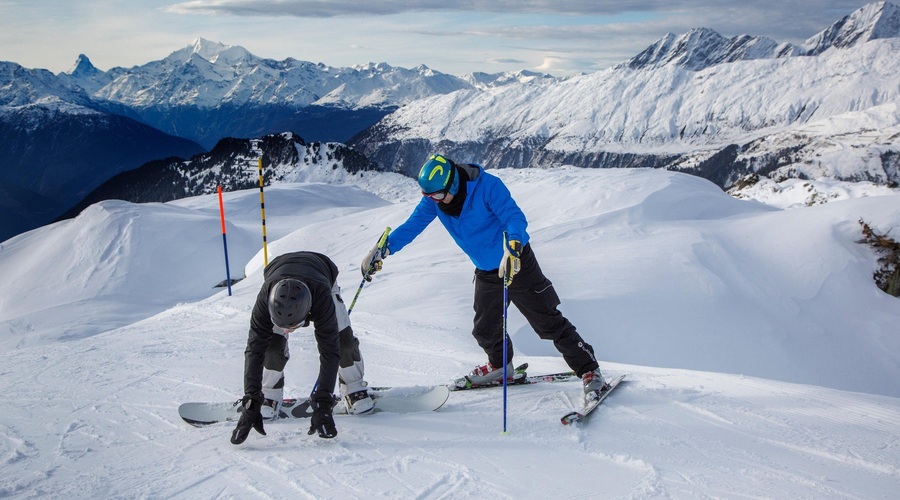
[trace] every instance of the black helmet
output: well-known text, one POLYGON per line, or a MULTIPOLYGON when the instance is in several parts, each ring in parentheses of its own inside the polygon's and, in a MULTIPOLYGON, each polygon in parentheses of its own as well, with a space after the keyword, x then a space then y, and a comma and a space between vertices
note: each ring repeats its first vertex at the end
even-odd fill
POLYGON ((311 306, 311 293, 306 284, 296 278, 288 278, 278 281, 271 289, 269 295, 269 310, 273 323, 281 329, 292 329, 308 325, 307 319, 311 306))

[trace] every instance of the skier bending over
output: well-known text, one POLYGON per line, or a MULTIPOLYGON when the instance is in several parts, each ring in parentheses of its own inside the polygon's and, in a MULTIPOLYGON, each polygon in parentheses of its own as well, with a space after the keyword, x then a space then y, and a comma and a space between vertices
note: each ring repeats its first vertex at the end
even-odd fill
POLYGON ((352 331, 347 310, 340 296, 340 289, 337 284, 338 268, 327 256, 312 252, 295 252, 277 256, 265 267, 264 280, 251 315, 249 335, 245 353, 244 396, 241 402, 244 410, 231 439, 232 444, 240 444, 247 439, 251 427, 264 435, 263 418, 277 418, 283 398, 284 368, 289 358, 287 338, 292 331, 312 323, 319 353, 319 370, 317 386, 310 400, 313 410, 309 434, 317 433, 321 438, 333 438, 337 433, 332 413, 336 377, 340 379, 340 391, 350 414, 366 414, 374 408, 374 402, 367 392, 362 359, 357 340, 352 331))
MULTIPOLYGON (((512 281, 508 288, 509 299, 524 316, 541 339, 552 340, 568 365, 582 380, 586 400, 594 399, 605 384, 592 348, 557 308, 560 300, 549 279, 544 276, 529 243, 526 218, 501 179, 486 172, 479 164, 457 164, 444 156, 435 153, 422 166, 418 178, 423 197, 407 220, 390 233, 386 246, 373 248, 362 262, 361 270, 365 278, 381 269, 384 257, 398 252, 415 239, 435 218, 439 219, 458 245, 475 264, 474 319, 473 335, 488 357, 487 364, 476 367, 466 378, 473 384, 485 384, 502 378, 503 374, 503 276, 506 269, 512 281), (508 232, 508 241, 504 241, 503 232, 508 232)), ((507 377, 514 373, 512 362, 513 348, 511 340, 507 342, 508 361, 507 377)))

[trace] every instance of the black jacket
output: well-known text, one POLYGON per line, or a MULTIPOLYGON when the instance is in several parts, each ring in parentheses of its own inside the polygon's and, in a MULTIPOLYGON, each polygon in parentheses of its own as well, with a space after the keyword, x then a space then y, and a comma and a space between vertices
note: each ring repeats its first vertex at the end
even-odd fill
POLYGON ((337 279, 338 268, 327 256, 312 252, 294 252, 277 256, 266 267, 264 273, 265 281, 260 290, 251 315, 249 335, 245 356, 245 367, 244 388, 247 395, 256 396, 261 393, 262 373, 266 351, 272 338, 274 325, 269 312, 268 299, 271 288, 280 280, 288 277, 300 279, 309 287, 312 298, 310 320, 314 326, 314 332, 318 347, 320 363, 317 392, 333 394, 338 371, 340 355, 339 332, 334 302, 332 298, 332 288, 337 279))

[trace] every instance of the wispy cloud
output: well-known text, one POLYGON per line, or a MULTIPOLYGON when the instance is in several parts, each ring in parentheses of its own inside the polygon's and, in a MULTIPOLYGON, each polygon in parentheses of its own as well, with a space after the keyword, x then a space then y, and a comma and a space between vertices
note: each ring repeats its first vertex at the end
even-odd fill
POLYGON ((766 35, 775 38, 799 39, 809 37, 830 23, 867 3, 863 0, 801 0, 790 2, 779 0, 751 0, 739 2, 716 0, 684 0, 676 2, 669 0, 623 1, 601 0, 464 0, 450 2, 443 0, 374 0, 363 2, 356 0, 191 0, 171 4, 162 8, 167 13, 221 16, 257 16, 317 18, 357 18, 367 16, 390 16, 428 12, 467 13, 488 13, 523 16, 538 14, 555 16, 557 25, 540 26, 514 25, 499 29, 492 34, 514 38, 586 37, 602 39, 614 34, 632 36, 648 33, 663 34, 668 31, 679 32, 696 27, 710 27, 725 35, 740 34, 766 35), (610 25, 614 17, 631 14, 640 18, 618 25, 610 25), (563 23, 558 18, 569 16, 571 21, 563 23), (586 24, 578 17, 591 16, 586 24))
POLYGON ((322 17, 381 15, 390 15, 433 11, 482 12, 513 14, 541 14, 610 16, 626 13, 649 12, 664 13, 691 12, 696 16, 715 16, 718 12, 727 15, 754 12, 777 24, 781 18, 789 22, 798 18, 807 18, 818 13, 830 19, 838 13, 852 11, 867 2, 856 0, 798 0, 790 3, 779 0, 750 0, 742 2, 733 2, 718 0, 639 0, 624 1, 606 0, 455 0, 372 0, 365 2, 354 0, 191 0, 170 4, 163 9, 169 12, 188 14, 322 17))

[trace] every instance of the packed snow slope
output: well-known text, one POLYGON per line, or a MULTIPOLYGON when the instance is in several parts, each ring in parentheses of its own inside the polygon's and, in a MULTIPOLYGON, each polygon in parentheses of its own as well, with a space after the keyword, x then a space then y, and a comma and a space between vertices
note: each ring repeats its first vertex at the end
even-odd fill
MULTIPOLYGON (((252 302, 263 280, 258 190, 225 194, 231 275, 248 274, 231 292, 211 287, 226 277, 216 196, 205 196, 164 204, 99 203, 75 218, 20 235, 0 246, 0 336, 0 390, 8 403, 0 418, 0 496, 79 498, 109 497, 434 498, 662 497, 883 498, 900 492, 900 342, 896 334, 900 304, 872 284, 876 255, 860 243, 859 217, 884 231, 900 225, 900 195, 871 196, 786 211, 730 197, 703 179, 664 171, 559 169, 498 170, 528 216, 535 253, 563 299, 561 308, 595 348, 608 377, 627 372, 628 380, 583 427, 562 427, 558 418, 579 403, 580 384, 567 382, 509 389, 508 434, 502 434, 502 393, 498 389, 455 393, 436 413, 337 418, 339 434, 333 441, 307 436, 304 424, 277 421, 239 447, 229 444, 230 423, 199 429, 183 424, 175 409, 184 401, 232 401, 242 393, 243 354, 252 302)), ((366 360, 367 380, 376 385, 443 384, 485 360, 471 335, 472 265, 436 223, 413 244, 385 260, 385 269, 364 287, 351 317, 366 360)), ((301 249, 325 252, 339 265, 345 300, 350 301, 360 281, 358 263, 386 226, 399 226, 417 201, 415 181, 378 173, 353 186, 305 183, 274 186, 265 192, 270 256, 301 249)), ((516 363, 529 362, 533 374, 567 369, 550 343, 539 340, 513 308, 508 329, 516 345, 516 363)), ((285 393, 301 397, 309 392, 317 372, 314 340, 303 330, 292 335, 285 393)))

